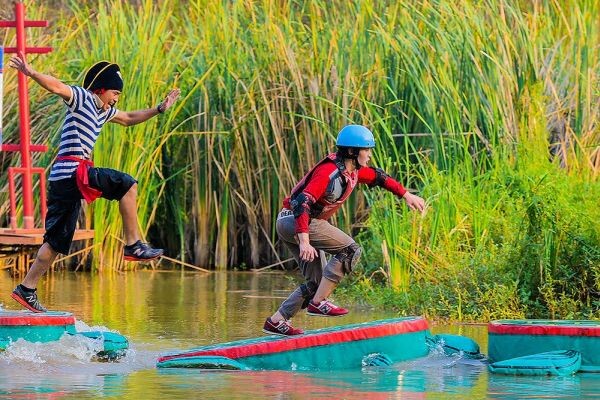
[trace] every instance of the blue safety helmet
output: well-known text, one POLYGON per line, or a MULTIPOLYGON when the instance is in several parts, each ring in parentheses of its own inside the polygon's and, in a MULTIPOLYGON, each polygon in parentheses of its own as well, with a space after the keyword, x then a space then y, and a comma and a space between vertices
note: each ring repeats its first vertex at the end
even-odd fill
POLYGON ((373 133, 367 128, 361 125, 346 125, 338 134, 336 144, 338 147, 365 148, 375 148, 375 141, 373 133))

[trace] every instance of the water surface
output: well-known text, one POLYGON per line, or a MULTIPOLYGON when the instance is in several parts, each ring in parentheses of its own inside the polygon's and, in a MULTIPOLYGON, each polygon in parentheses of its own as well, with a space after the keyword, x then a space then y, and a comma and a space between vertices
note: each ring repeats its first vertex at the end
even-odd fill
MULTIPOLYGON (((138 272, 98 274, 53 272, 41 282, 39 293, 42 303, 51 309, 71 312, 77 317, 80 330, 90 327, 114 330, 128 337, 131 347, 127 356, 117 363, 93 362, 87 346, 73 338, 45 344, 17 343, 0 355, 0 398, 70 398, 179 399, 200 398, 223 399, 357 399, 484 398, 503 399, 526 398, 600 398, 600 374, 581 374, 564 378, 538 378, 491 376, 482 362, 434 353, 427 357, 386 367, 375 367, 344 371, 289 372, 285 371, 213 372, 176 369, 157 370, 154 363, 160 354, 216 343, 260 336, 262 324, 295 285, 296 276, 271 273, 257 274, 240 272, 207 274, 173 271, 136 271, 138 272)), ((394 313, 350 306, 351 313, 347 317, 333 319, 312 318, 300 313, 292 322, 305 330, 396 317, 394 313)), ((466 325, 440 326, 432 324, 431 331, 466 335, 476 340, 485 354, 487 348, 487 329, 485 325, 466 325)), ((9 296, 18 281, 5 271, 0 271, 0 302, 5 309, 18 309, 17 305, 9 296)))

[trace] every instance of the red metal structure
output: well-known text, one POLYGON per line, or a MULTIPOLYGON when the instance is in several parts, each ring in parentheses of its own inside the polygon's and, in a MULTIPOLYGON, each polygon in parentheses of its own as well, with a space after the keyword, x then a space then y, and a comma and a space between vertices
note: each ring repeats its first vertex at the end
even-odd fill
MULTIPOLYGON (((22 174, 23 210, 23 229, 34 229, 35 225, 33 204, 33 174, 39 174, 40 178, 41 227, 43 227, 46 211, 45 169, 32 166, 31 152, 47 152, 47 146, 30 144, 30 118, 28 88, 27 77, 19 71, 18 80, 20 135, 20 144, 3 144, 1 150, 6 151, 21 152, 21 167, 8 167, 8 173, 10 204, 10 223, 12 229, 17 229, 16 198, 15 178, 18 174, 22 174)), ((16 47, 8 47, 4 49, 5 53, 21 53, 25 56, 32 53, 39 54, 51 52, 51 47, 26 47, 26 33, 25 28, 32 27, 47 27, 49 22, 44 20, 36 21, 26 21, 25 16, 25 7, 22 1, 15 1, 15 21, 0 21, 0 28, 16 28, 16 47)))

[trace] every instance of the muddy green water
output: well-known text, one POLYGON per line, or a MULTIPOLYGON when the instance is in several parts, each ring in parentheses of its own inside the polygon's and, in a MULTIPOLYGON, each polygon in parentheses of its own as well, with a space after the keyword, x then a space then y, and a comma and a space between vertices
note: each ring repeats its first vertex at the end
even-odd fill
MULTIPOLYGON (((38 289, 42 303, 52 309, 73 312, 81 326, 108 328, 129 337, 131 349, 126 357, 117 363, 101 363, 90 361, 90 355, 77 343, 62 341, 46 344, 17 343, 0 355, 0 398, 60 398, 189 399, 193 398, 224 399, 408 399, 434 398, 445 399, 600 398, 600 374, 580 374, 564 378, 503 377, 489 375, 483 363, 435 354, 424 358, 387 367, 338 372, 291 372, 277 371, 231 372, 204 372, 196 370, 157 370, 154 363, 160 354, 176 350, 184 350, 203 345, 260 336, 264 319, 271 314, 294 285, 295 276, 278 274, 226 273, 200 274, 196 273, 139 271, 127 273, 95 275, 83 273, 56 272, 45 278, 38 289)), ((335 319, 311 318, 300 313, 293 321, 295 325, 309 329, 395 317, 394 313, 350 306, 351 314, 335 319)), ((487 329, 485 325, 432 326, 430 331, 466 335, 476 340, 485 354, 487 348, 487 329)), ((18 281, 5 271, 0 271, 0 304, 3 309, 19 309, 9 294, 18 281)))

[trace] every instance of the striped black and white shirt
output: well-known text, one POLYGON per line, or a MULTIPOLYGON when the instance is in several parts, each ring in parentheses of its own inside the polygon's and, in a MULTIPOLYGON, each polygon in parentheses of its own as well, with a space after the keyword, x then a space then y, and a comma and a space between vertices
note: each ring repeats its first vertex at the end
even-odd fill
MULTIPOLYGON (((71 86, 72 95, 70 99, 66 101, 67 111, 62 130, 58 154, 58 156, 74 156, 79 158, 90 159, 92 150, 101 130, 102 126, 113 118, 117 114, 118 110, 112 106, 106 111, 97 107, 94 98, 94 94, 84 88, 76 86, 71 86)), ((70 161, 56 161, 52 167, 50 172, 49 181, 55 181, 70 178, 76 170, 78 163, 70 161)))

